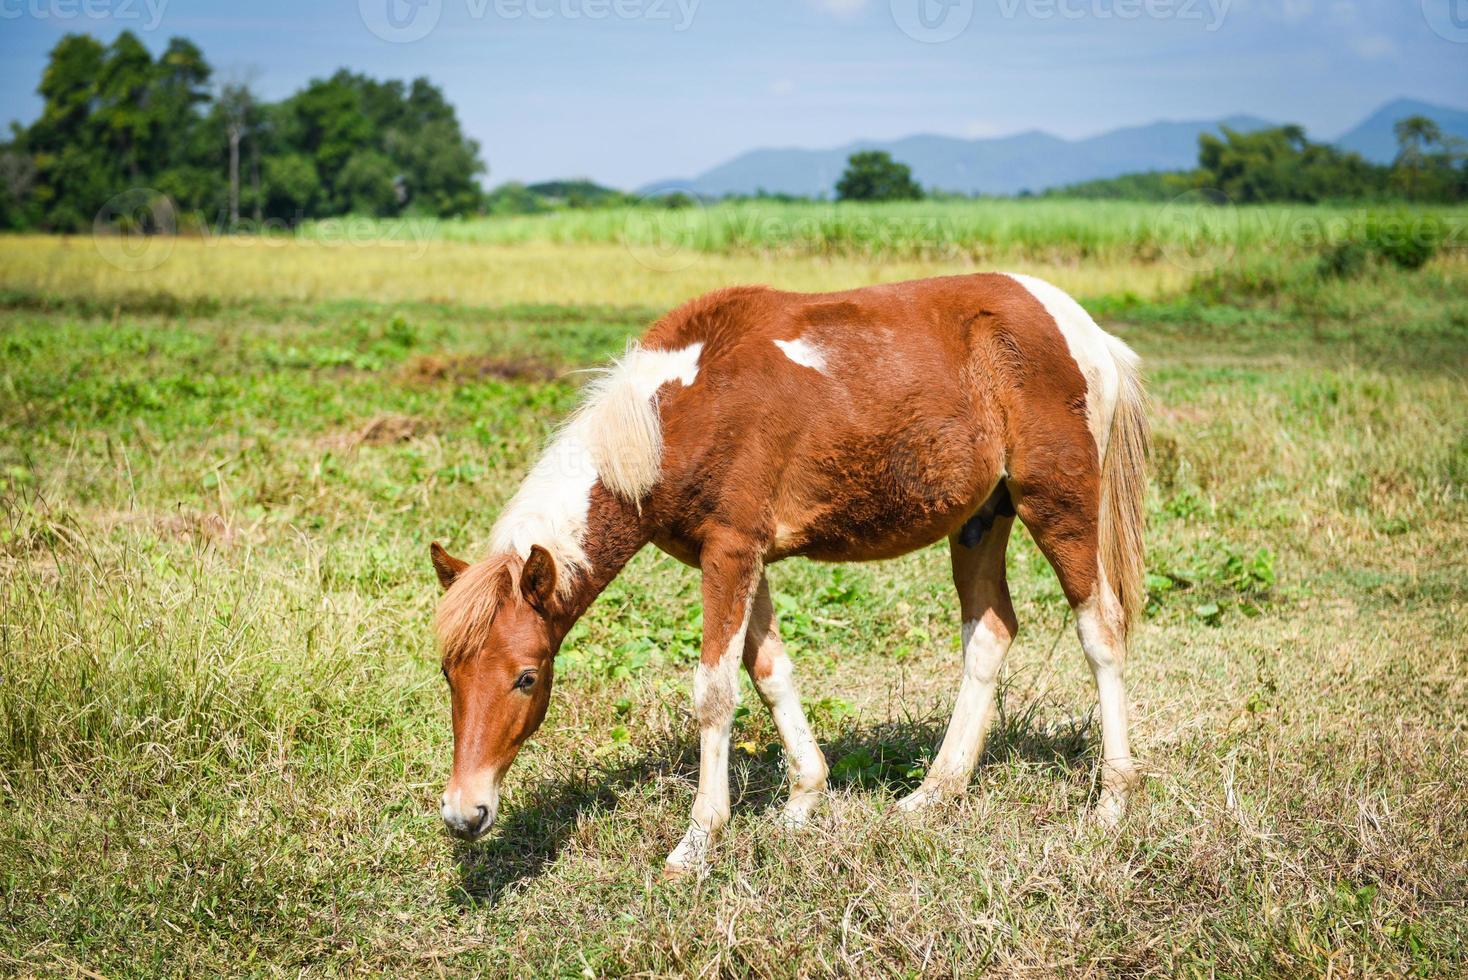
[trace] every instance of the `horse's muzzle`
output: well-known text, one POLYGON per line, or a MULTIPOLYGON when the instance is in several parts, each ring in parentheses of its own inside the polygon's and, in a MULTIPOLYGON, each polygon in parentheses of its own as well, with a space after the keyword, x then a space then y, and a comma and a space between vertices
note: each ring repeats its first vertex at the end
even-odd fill
POLYGON ((484 836, 494 824, 498 807, 497 794, 491 796, 483 802, 465 799, 461 791, 444 792, 440 812, 446 828, 450 834, 460 839, 472 842, 484 836))

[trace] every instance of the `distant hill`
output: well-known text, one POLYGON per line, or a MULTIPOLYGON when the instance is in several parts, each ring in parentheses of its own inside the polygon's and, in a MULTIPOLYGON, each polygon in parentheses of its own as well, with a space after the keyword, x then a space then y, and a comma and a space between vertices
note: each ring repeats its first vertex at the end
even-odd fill
MULTIPOLYGON (((1254 116, 1238 115, 1216 120, 1165 122, 1118 129, 1085 139, 1067 140, 1039 131, 972 140, 936 135, 917 135, 890 141, 862 141, 826 149, 753 149, 692 178, 657 181, 642 191, 682 190, 705 196, 765 192, 812 196, 830 195, 850 153, 870 149, 885 150, 912 168, 915 178, 926 187, 947 191, 1007 195, 1047 189, 1133 173, 1192 169, 1197 163, 1198 135, 1225 127, 1246 131, 1275 124, 1254 116)), ((1391 125, 1404 116, 1420 114, 1434 118, 1446 133, 1468 139, 1468 112, 1404 99, 1382 107, 1336 142, 1376 162, 1389 163, 1397 152, 1391 125)))
POLYGON ((1419 115, 1434 119, 1445 135, 1468 141, 1468 111, 1407 99, 1399 99, 1383 106, 1335 141, 1338 146, 1356 152, 1374 163, 1389 164, 1396 159, 1398 148, 1393 129, 1395 122, 1410 116, 1419 115))
POLYGON ((662 180, 646 189, 682 189, 702 195, 751 194, 760 190, 809 196, 830 194, 851 153, 868 149, 886 150, 913 169, 914 177, 926 187, 966 193, 1013 194, 1139 171, 1184 169, 1196 163, 1199 134, 1217 131, 1222 124, 1243 131, 1272 125, 1257 117, 1237 116, 1222 120, 1158 123, 1120 129, 1082 140, 1067 140, 1036 130, 1004 137, 968 140, 938 135, 917 135, 892 141, 861 141, 829 149, 763 149, 747 152, 690 180, 662 180))

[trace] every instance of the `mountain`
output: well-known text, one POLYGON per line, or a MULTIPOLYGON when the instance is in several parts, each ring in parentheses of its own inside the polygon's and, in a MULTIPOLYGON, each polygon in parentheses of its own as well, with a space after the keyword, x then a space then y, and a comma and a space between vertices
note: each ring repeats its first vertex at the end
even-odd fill
POLYGON ((926 187, 967 193, 1012 194, 1138 171, 1182 169, 1196 164, 1198 136, 1225 126, 1246 131, 1272 124, 1251 116, 1235 116, 1223 120, 1157 123, 1115 130, 1088 139, 1066 140, 1037 130, 1003 137, 968 140, 940 135, 917 135, 891 141, 861 141, 829 149, 761 149, 747 152, 692 179, 659 181, 644 191, 678 189, 710 196, 763 191, 811 196, 830 194, 852 152, 880 148, 912 167, 915 178, 926 187))
POLYGON ((1335 141, 1338 146, 1358 153, 1372 162, 1389 164, 1397 157, 1398 147, 1393 128, 1397 121, 1413 115, 1422 115, 1434 120, 1446 135, 1468 141, 1468 111, 1407 99, 1399 99, 1383 106, 1362 122, 1335 141))
MULTIPOLYGON (((936 135, 917 135, 890 141, 865 140, 829 149, 759 149, 747 152, 690 179, 657 181, 642 192, 677 190, 708 196, 755 193, 760 190, 806 196, 830 195, 852 152, 871 149, 885 150, 912 168, 915 178, 926 187, 951 191, 1007 195, 1145 171, 1190 169, 1197 165, 1198 135, 1226 127, 1246 131, 1275 125, 1257 117, 1238 115, 1219 120, 1164 122, 1118 129, 1081 140, 1067 140, 1037 130, 998 138, 965 139, 936 135)), ((1446 134, 1468 139, 1468 112, 1402 98, 1383 106, 1336 142, 1376 162, 1389 163, 1397 153, 1392 126, 1397 120, 1417 113, 1435 119, 1446 134)))

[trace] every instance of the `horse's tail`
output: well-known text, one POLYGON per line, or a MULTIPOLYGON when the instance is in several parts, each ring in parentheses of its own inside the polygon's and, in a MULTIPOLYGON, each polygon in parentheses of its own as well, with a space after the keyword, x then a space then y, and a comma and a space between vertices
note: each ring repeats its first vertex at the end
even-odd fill
POLYGON ((1105 340, 1119 375, 1119 393, 1111 420, 1109 440, 1102 465, 1101 496, 1098 532, 1100 565, 1122 608, 1124 628, 1128 630, 1140 613, 1145 599, 1144 576, 1144 527, 1150 436, 1139 358, 1124 342, 1107 334, 1105 340))

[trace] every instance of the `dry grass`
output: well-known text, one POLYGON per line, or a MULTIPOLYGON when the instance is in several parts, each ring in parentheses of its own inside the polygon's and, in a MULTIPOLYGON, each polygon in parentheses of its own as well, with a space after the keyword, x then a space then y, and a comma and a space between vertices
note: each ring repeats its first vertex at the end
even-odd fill
MULTIPOLYGON (((434 804, 450 758, 446 703, 428 628, 436 591, 426 552, 433 537, 473 552, 539 441, 575 398, 566 380, 414 365, 575 364, 620 348, 645 315, 612 310, 317 306, 185 317, 0 312, 0 973, 126 976, 245 974, 718 975, 1461 975, 1468 966, 1468 650, 1463 641, 1468 530, 1468 402, 1461 278, 1423 273, 1338 290, 1341 310, 1287 297, 1207 306, 1130 304, 1118 329, 1147 359, 1160 451, 1149 507, 1152 604, 1137 631, 1128 675, 1147 794, 1115 837, 1086 829, 1097 751, 1090 682, 1056 583, 1027 537, 1018 534, 1009 565, 1021 623, 986 761, 966 800, 910 823, 890 810, 932 755, 957 678, 956 605, 940 550, 860 568, 783 563, 772 573, 783 627, 837 787, 811 830, 789 835, 774 823, 784 779, 773 727, 748 691, 735 730, 735 817, 708 876, 666 885, 660 863, 683 829, 697 766, 687 692, 698 634, 696 576, 653 551, 640 556, 575 631, 561 657, 550 718, 513 772, 499 830, 482 845, 455 845, 440 830, 434 804)), ((121 281, 38 278, 7 263, 3 276, 28 290, 120 290, 121 281)), ((244 259, 235 288, 253 297, 267 270, 244 259)), ((510 250, 477 258, 524 269, 510 250)))
MULTIPOLYGON (((374 241, 323 243, 309 239, 179 238, 156 244, 157 267, 146 268, 125 259, 109 263, 90 237, 0 236, 0 289, 25 289, 56 296, 103 297, 162 294, 188 299, 306 302, 366 297, 383 302, 415 301, 475 306, 516 303, 601 304, 614 297, 621 303, 667 308, 693 295, 733 283, 763 283, 789 289, 816 291, 993 268, 961 258, 946 261, 833 259, 812 256, 736 255, 691 252, 668 255, 610 244, 560 245, 538 242, 509 245, 482 245, 427 239, 417 242, 374 241)), ((1125 261, 1047 265, 1017 257, 1002 267, 1047 276, 1078 295, 1095 296, 1129 291, 1146 298, 1180 290, 1190 278, 1189 269, 1161 260, 1144 264, 1125 261)))

